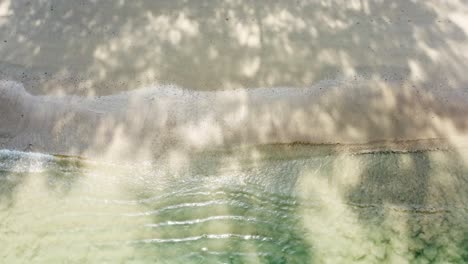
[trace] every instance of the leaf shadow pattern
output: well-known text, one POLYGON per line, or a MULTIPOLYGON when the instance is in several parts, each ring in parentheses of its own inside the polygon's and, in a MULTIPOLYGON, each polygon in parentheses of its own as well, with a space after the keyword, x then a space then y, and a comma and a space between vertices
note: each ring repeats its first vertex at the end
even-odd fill
POLYGON ((463 73, 467 65, 463 56, 456 51, 467 41, 463 25, 446 13, 447 9, 455 13, 465 8, 459 3, 416 1, 373 1, 367 0, 345 3, 333 0, 321 1, 298 0, 293 3, 286 1, 270 1, 266 4, 254 0, 214 1, 207 0, 195 2, 179 0, 168 3, 161 1, 94 1, 82 0, 71 3, 60 1, 37 1, 20 0, 9 2, 0 25, 0 31, 4 39, 0 47, 1 63, 1 78, 13 79, 24 83, 27 90, 35 94, 52 93, 61 94, 103 95, 160 83, 169 83, 195 90, 219 90, 235 88, 274 87, 305 87, 325 79, 336 79, 343 75, 361 74, 372 77, 411 80, 418 76, 421 86, 438 84, 458 86, 467 81, 463 73))

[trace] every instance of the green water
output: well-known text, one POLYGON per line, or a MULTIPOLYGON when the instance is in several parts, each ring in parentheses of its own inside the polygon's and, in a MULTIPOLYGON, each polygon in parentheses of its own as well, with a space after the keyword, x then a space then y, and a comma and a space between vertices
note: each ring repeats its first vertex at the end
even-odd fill
POLYGON ((468 263, 468 173, 462 154, 452 151, 439 151, 408 153, 339 154, 310 147, 268 147, 227 152, 198 154, 184 157, 185 163, 174 166, 169 159, 137 164, 115 164, 78 159, 0 150, 0 263, 351 263, 468 263))

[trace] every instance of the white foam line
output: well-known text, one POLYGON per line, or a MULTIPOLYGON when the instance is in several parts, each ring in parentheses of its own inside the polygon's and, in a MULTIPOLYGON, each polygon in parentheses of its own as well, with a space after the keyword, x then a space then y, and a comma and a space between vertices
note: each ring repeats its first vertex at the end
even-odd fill
POLYGON ((36 152, 26 152, 15 150, 4 149, 0 149, 0 156, 6 156, 7 158, 11 157, 12 158, 18 158, 16 157, 23 158, 31 158, 40 159, 53 160, 55 157, 53 155, 36 152))
POLYGON ((211 221, 224 220, 244 221, 247 222, 258 222, 267 223, 267 222, 259 220, 256 218, 252 217, 236 216, 229 215, 226 215, 222 216, 214 216, 201 219, 188 220, 184 221, 171 221, 163 222, 155 224, 147 224, 144 226, 154 228, 168 226, 186 225, 190 225, 209 222, 211 221))
POLYGON ((141 216, 156 215, 162 212, 170 210, 185 208, 189 208, 204 207, 214 205, 221 205, 232 204, 232 202, 231 201, 221 200, 215 200, 211 201, 195 203, 185 203, 169 206, 156 210, 137 213, 129 213, 125 214, 125 216, 134 217, 141 216))
POLYGON ((161 243, 175 243, 188 242, 197 241, 205 239, 215 239, 213 240, 234 238, 244 240, 270 241, 274 240, 269 237, 265 237, 257 235, 249 235, 233 234, 227 233, 229 234, 207 234, 198 236, 179 238, 172 238, 168 239, 154 238, 149 239, 137 240, 126 242, 129 244, 139 244, 144 243, 142 244, 161 243))

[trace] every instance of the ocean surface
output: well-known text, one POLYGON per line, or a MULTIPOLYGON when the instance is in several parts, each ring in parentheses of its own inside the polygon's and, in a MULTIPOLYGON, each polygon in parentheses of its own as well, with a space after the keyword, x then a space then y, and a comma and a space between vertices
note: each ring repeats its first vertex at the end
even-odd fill
POLYGON ((191 157, 187 166, 175 167, 164 159, 136 164, 100 162, 77 157, 68 157, 4 150, 0 150, 0 262, 5 263, 287 263, 468 263, 468 170, 458 153, 451 151, 348 153, 336 153, 312 146, 267 146, 262 148, 229 150, 219 153, 202 153, 191 157))

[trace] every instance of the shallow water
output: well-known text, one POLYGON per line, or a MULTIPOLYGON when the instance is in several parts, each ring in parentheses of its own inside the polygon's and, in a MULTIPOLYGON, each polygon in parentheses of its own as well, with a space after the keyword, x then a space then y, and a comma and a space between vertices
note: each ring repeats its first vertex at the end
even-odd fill
POLYGON ((66 263, 209 263, 335 263, 358 262, 424 263, 435 262, 462 263, 468 261, 468 171, 459 153, 448 151, 436 151, 405 153, 380 152, 355 155, 324 150, 317 147, 272 147, 238 150, 220 153, 205 153, 191 156, 188 164, 174 168, 168 161, 162 160, 138 164, 115 164, 70 157, 62 157, 4 150, 0 151, 0 257, 2 263, 23 262, 66 263))

